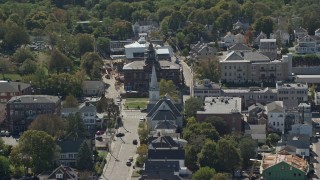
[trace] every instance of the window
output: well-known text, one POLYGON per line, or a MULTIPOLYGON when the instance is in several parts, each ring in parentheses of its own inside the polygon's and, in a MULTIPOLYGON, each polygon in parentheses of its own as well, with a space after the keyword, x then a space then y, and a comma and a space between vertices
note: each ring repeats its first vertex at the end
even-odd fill
POLYGON ((56 178, 63 178, 63 174, 56 174, 56 178))
POLYGON ((73 158, 73 154, 68 154, 68 158, 73 158))
POLYGON ((275 126, 275 122, 273 122, 273 126, 275 126))
POLYGON ((6 94, 7 93, 4 92, 0 93, 0 96, 6 96, 6 94))
POLYGON ((277 126, 279 126, 279 122, 277 122, 277 126))

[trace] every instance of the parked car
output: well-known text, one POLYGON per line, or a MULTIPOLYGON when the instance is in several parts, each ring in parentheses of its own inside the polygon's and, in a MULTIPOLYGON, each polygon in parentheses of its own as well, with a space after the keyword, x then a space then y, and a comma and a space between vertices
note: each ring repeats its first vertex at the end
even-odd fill
POLYGON ((142 117, 141 116, 140 121, 145 121, 145 119, 146 118, 142 117))
POLYGON ((132 162, 133 160, 133 156, 130 156, 128 160, 128 161, 132 162))
POLYGON ((117 132, 116 137, 121 137, 125 136, 124 133, 118 133, 117 132))
POLYGON ((8 131, 6 131, 5 134, 5 136, 9 137, 10 136, 10 132, 8 131))
POLYGON ((137 139, 134 139, 133 141, 133 145, 137 145, 138 143, 137 139))
POLYGON ((1 134, 0 132, 1 136, 5 136, 6 135, 4 130, 1 130, 1 134))
POLYGON ((104 131, 98 131, 97 130, 96 135, 100 135, 104 134, 104 131))
POLYGON ((316 132, 315 137, 318 138, 320 137, 320 133, 318 132, 316 132))
POLYGON ((145 109, 141 109, 140 112, 144 113, 148 112, 147 111, 146 107, 145 109))
POLYGON ((131 166, 131 164, 132 164, 130 160, 127 160, 126 164, 127 166, 131 166))

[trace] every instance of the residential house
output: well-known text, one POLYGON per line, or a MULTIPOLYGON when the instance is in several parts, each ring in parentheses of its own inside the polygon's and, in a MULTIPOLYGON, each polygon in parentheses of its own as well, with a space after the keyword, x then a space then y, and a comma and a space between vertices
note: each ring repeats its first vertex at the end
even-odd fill
POLYGON ((265 107, 263 105, 259 103, 256 103, 248 107, 248 112, 249 116, 247 120, 248 123, 253 124, 262 124, 266 123, 264 122, 259 118, 264 118, 266 119, 267 117, 262 116, 265 115, 265 107))
POLYGON ((233 24, 233 30, 240 32, 245 32, 249 27, 250 26, 249 23, 245 23, 240 21, 239 19, 237 22, 233 24))
POLYGON ((249 52, 241 52, 231 51, 224 59, 220 60, 221 77, 222 81, 227 82, 239 83, 252 82, 258 82, 269 81, 274 82, 278 80, 287 80, 292 74, 292 54, 283 55, 282 59, 276 60, 272 60, 267 56, 255 51, 249 52))
POLYGON ((79 113, 83 121, 85 127, 90 134, 94 134, 96 130, 97 122, 102 120, 98 118, 97 113, 96 106, 88 102, 87 102, 80 104, 78 107, 74 108, 63 108, 61 113, 62 117, 67 117, 71 114, 74 114, 79 113))
POLYGON ((60 115, 61 109, 61 102, 60 98, 56 96, 42 95, 23 95, 21 96, 17 96, 13 97, 7 102, 6 109, 6 116, 7 114, 6 121, 7 125, 6 125, 11 132, 22 132, 26 130, 29 125, 38 115, 43 114, 53 114, 60 115))
POLYGON ((245 135, 251 136, 252 139, 257 141, 259 143, 266 143, 267 136, 266 125, 267 124, 251 124, 245 123, 245 135))
POLYGON ((57 143, 61 150, 60 151, 60 156, 59 160, 60 164, 67 166, 74 167, 76 166, 76 163, 78 152, 82 143, 84 142, 84 139, 76 139, 74 140, 62 140, 57 142, 57 143))
POLYGON ((308 35, 308 31, 305 29, 301 27, 300 27, 296 29, 295 28, 294 33, 296 40, 306 36, 308 35))
POLYGON ((233 33, 229 32, 222 38, 223 45, 221 46, 225 47, 229 47, 235 44, 236 43, 235 36, 233 33))
POLYGON ((4 81, 0 81, 0 103, 7 103, 12 97, 17 96, 26 95, 30 95, 32 91, 31 86, 30 84, 20 82, 4 81))
POLYGON ((312 124, 308 123, 300 124, 302 123, 299 123, 291 125, 291 131, 289 131, 289 134, 298 135, 306 135, 310 138, 311 136, 312 138, 313 132, 312 124))
POLYGON ((216 47, 211 46, 207 43, 198 42, 197 44, 193 44, 191 45, 189 55, 190 53, 191 58, 193 58, 199 61, 200 60, 214 58, 218 51, 216 47))
POLYGON ((60 165, 60 166, 51 172, 44 172, 38 175, 39 180, 78 180, 78 172, 74 169, 70 167, 62 165, 60 165))
POLYGON ((261 38, 262 39, 267 39, 267 35, 261 31, 260 34, 259 33, 255 39, 254 38, 253 45, 255 46, 259 46, 261 38))
POLYGON ((180 67, 179 65, 170 61, 164 60, 158 60, 157 58, 155 49, 152 43, 150 43, 146 54, 146 58, 144 61, 140 60, 134 61, 130 63, 124 65, 122 71, 124 75, 124 89, 127 91, 138 91, 139 93, 143 93, 147 94, 149 89, 149 83, 152 70, 154 64, 158 79, 172 80, 176 84, 174 85, 180 86, 181 80, 182 82, 180 67))
POLYGON ((264 180, 287 179, 307 180, 307 174, 309 167, 307 161, 295 155, 292 155, 284 151, 285 152, 279 152, 276 154, 265 155, 262 160, 260 168, 260 173, 262 176, 264 180))
POLYGON ((260 53, 265 55, 265 56, 269 57, 270 60, 274 60, 277 59, 277 46, 276 39, 260 39, 259 50, 260 53))
POLYGON ((277 144, 276 148, 276 152, 282 151, 284 150, 290 154, 299 156, 300 157, 308 157, 310 154, 310 136, 306 135, 290 134, 292 135, 283 135, 281 139, 277 144))
POLYGON ((320 52, 320 36, 317 36, 307 35, 298 39, 297 40, 297 45, 295 47, 296 52, 299 54, 311 54, 320 52))
POLYGON ((153 31, 157 30, 158 26, 158 24, 154 21, 136 21, 132 26, 132 27, 134 34, 145 33, 149 33, 153 31))
POLYGON ((286 32, 282 30, 279 29, 277 30, 273 33, 270 34, 270 38, 273 39, 278 39, 276 40, 281 41, 281 44, 285 46, 288 44, 289 44, 290 38, 290 37, 289 33, 286 32))
POLYGON ((297 83, 289 83, 277 82, 276 85, 277 91, 278 89, 277 94, 278 100, 282 101, 283 100, 292 100, 297 99, 299 104, 300 103, 307 102, 308 100, 308 86, 307 84, 297 83))
POLYGON ((99 97, 105 94, 105 84, 101 81, 83 81, 82 88, 82 89, 84 96, 97 96, 99 97))
POLYGON ((207 117, 211 116, 215 116, 223 118, 227 123, 228 124, 230 129, 234 132, 242 132, 243 118, 241 112, 242 101, 241 98, 237 97, 206 97, 204 103, 204 107, 202 110, 198 111, 196 115, 197 121, 201 122, 205 120, 207 117))
POLYGON ((312 121, 312 117, 311 104, 307 103, 300 103, 298 106, 298 110, 300 114, 301 122, 304 123, 311 123, 312 121))
POLYGON ((178 178, 191 179, 191 173, 185 166, 185 152, 181 146, 181 145, 174 141, 172 137, 168 136, 163 136, 159 135, 156 137, 149 137, 148 154, 147 161, 145 162, 144 169, 142 173, 141 179, 176 179, 178 178))
POLYGON ((266 112, 266 113, 268 116, 268 127, 272 129, 274 131, 276 131, 284 133, 285 127, 285 111, 284 106, 282 101, 274 101, 274 102, 267 104, 265 108, 266 112))
POLYGON ((244 44, 245 42, 245 38, 243 34, 239 33, 235 35, 235 43, 238 44, 244 44))

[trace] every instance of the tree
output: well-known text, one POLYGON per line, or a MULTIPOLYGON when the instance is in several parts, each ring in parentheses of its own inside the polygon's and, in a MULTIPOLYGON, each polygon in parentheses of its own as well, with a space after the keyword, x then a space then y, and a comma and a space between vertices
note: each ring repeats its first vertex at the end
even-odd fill
POLYGON ((65 100, 63 106, 65 108, 78 107, 79 104, 76 98, 72 95, 68 95, 65 100))
POLYGON ((179 92, 178 92, 176 87, 172 80, 168 80, 162 79, 160 81, 160 96, 165 96, 167 94, 172 98, 173 98, 174 101, 177 101, 179 98, 179 92))
POLYGON ((54 48, 51 53, 51 56, 49 62, 49 69, 57 72, 58 73, 62 71, 63 72, 67 72, 71 70, 73 65, 73 63, 70 58, 69 58, 60 51, 58 49, 54 48))
POLYGON ((148 145, 144 144, 141 144, 137 149, 137 154, 139 154, 141 156, 147 156, 148 150, 148 145))
POLYGON ((29 50, 31 49, 25 48, 18 48, 13 55, 13 60, 18 63, 23 63, 24 61, 28 59, 33 60, 35 60, 35 58, 31 51, 29 50))
POLYGON ((110 41, 112 41, 108 38, 102 37, 98 37, 97 42, 97 50, 105 55, 109 55, 110 53, 110 41))
POLYGON ((86 53, 88 52, 92 52, 94 50, 94 46, 93 42, 94 44, 93 37, 89 34, 79 34, 76 36, 78 49, 80 56, 80 57, 86 53))
POLYGON ((138 132, 139 138, 141 144, 147 143, 147 139, 149 134, 149 130, 146 122, 142 122, 144 123, 140 123, 138 128, 138 132))
POLYGON ((217 57, 215 57, 213 58, 211 60, 211 58, 204 60, 203 60, 199 62, 199 66, 196 67, 197 77, 200 79, 209 79, 212 81, 217 82, 220 78, 220 70, 219 61, 217 57))
POLYGON ((12 179, 10 177, 10 164, 9 160, 5 157, 4 156, 0 156, 0 175, 1 179, 6 180, 12 179))
POLYGON ((212 179, 213 180, 230 180, 231 179, 229 175, 226 173, 218 173, 214 175, 212 179))
POLYGON ((79 113, 75 113, 77 114, 70 114, 67 118, 67 129, 68 135, 67 133, 67 138, 72 139, 77 139, 81 137, 85 137, 87 134, 84 124, 84 123, 79 113))
POLYGON ((243 160, 243 164, 245 167, 249 166, 250 162, 250 159, 255 157, 256 153, 255 150, 257 146, 257 144, 254 140, 249 137, 245 137, 240 140, 239 145, 240 153, 243 160))
POLYGON ((168 27, 171 31, 175 31, 184 26, 186 19, 186 18, 182 13, 178 11, 174 11, 169 17, 168 22, 168 27))
POLYGON ((119 40, 125 40, 131 38, 133 35, 132 24, 130 22, 121 20, 120 21, 116 21, 113 25, 111 29, 111 31, 113 35, 118 37, 119 40))
POLYGON ((93 155, 89 145, 87 141, 85 140, 81 145, 78 152, 76 163, 78 169, 81 170, 92 170, 93 166, 93 155))
POLYGON ((197 111, 201 109, 202 105, 202 103, 201 99, 200 99, 196 97, 192 97, 186 101, 185 104, 185 108, 184 113, 187 118, 192 116, 195 117, 197 111))
POLYGON ((22 136, 20 137, 19 144, 18 148, 21 155, 22 159, 26 159, 26 161, 22 163, 26 166, 29 161, 33 172, 35 173, 39 173, 49 169, 52 168, 54 163, 58 158, 59 147, 56 144, 53 137, 43 131, 31 130, 29 130, 24 132, 22 136))
POLYGON ((211 124, 212 124, 219 133, 220 136, 224 136, 223 135, 231 133, 231 129, 228 124, 223 118, 215 116, 210 116, 205 119, 205 122, 207 122, 211 124))
POLYGON ((34 61, 30 59, 26 59, 28 60, 25 60, 22 64, 19 69, 20 73, 25 74, 34 74, 36 72, 37 68, 37 63, 34 61))
POLYGON ((205 135, 201 135, 193 134, 189 139, 188 143, 185 147, 185 163, 189 170, 194 171, 198 170, 198 160, 197 156, 200 152, 205 141, 206 137, 205 135))
POLYGON ((84 71, 92 78, 101 78, 101 69, 99 69, 103 66, 103 62, 102 60, 98 54, 93 52, 86 52, 88 53, 84 54, 82 59, 81 66, 84 71))
POLYGON ((192 177, 192 180, 211 180, 212 178, 216 173, 215 169, 214 169, 207 167, 202 167, 194 173, 192 177))
POLYGON ((281 139, 280 136, 276 133, 272 133, 270 134, 269 134, 266 141, 269 146, 275 146, 277 142, 281 139))
POLYGON ((43 131, 56 138, 60 138, 64 136, 66 129, 66 123, 60 116, 52 114, 43 114, 45 115, 40 115, 34 120, 32 122, 29 126, 28 129, 31 130, 43 131))
POLYGON ((184 129, 183 133, 183 137, 188 141, 194 135, 204 135, 206 138, 217 141, 220 137, 219 138, 219 134, 216 130, 210 123, 203 122, 201 123, 196 123, 189 125, 184 129))
POLYGON ((269 34, 273 32, 273 22, 271 18, 269 17, 262 17, 260 18, 255 22, 255 26, 254 27, 256 32, 261 32, 261 31, 265 33, 268 37, 271 35, 269 34))
POLYGON ((13 50, 20 46, 24 44, 28 44, 30 42, 29 37, 25 29, 17 26, 12 26, 10 30, 6 32, 3 42, 6 49, 11 50, 13 50))
POLYGON ((218 162, 216 167, 215 165, 215 169, 216 169, 219 171, 229 172, 233 172, 236 168, 240 167, 242 159, 241 158, 239 150, 236 147, 232 140, 228 140, 228 139, 223 138, 218 141, 216 150, 218 158, 218 162))
POLYGON ((204 144, 202 148, 200 153, 198 155, 198 162, 201 168, 202 167, 208 167, 212 168, 216 166, 217 164, 217 158, 218 160, 216 149, 216 143, 213 141, 209 139, 207 139, 204 144))
POLYGON ((133 10, 131 4, 126 2, 113 2, 109 4, 106 11, 110 17, 114 19, 117 18, 129 21, 131 20, 131 18, 133 10))

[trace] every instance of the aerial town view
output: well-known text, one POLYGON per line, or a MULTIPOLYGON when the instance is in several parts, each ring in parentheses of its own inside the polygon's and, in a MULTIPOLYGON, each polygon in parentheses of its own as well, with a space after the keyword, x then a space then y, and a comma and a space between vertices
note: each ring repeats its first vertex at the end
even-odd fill
POLYGON ((315 180, 320 179, 320 0, 0 0, 0 180, 315 180))

